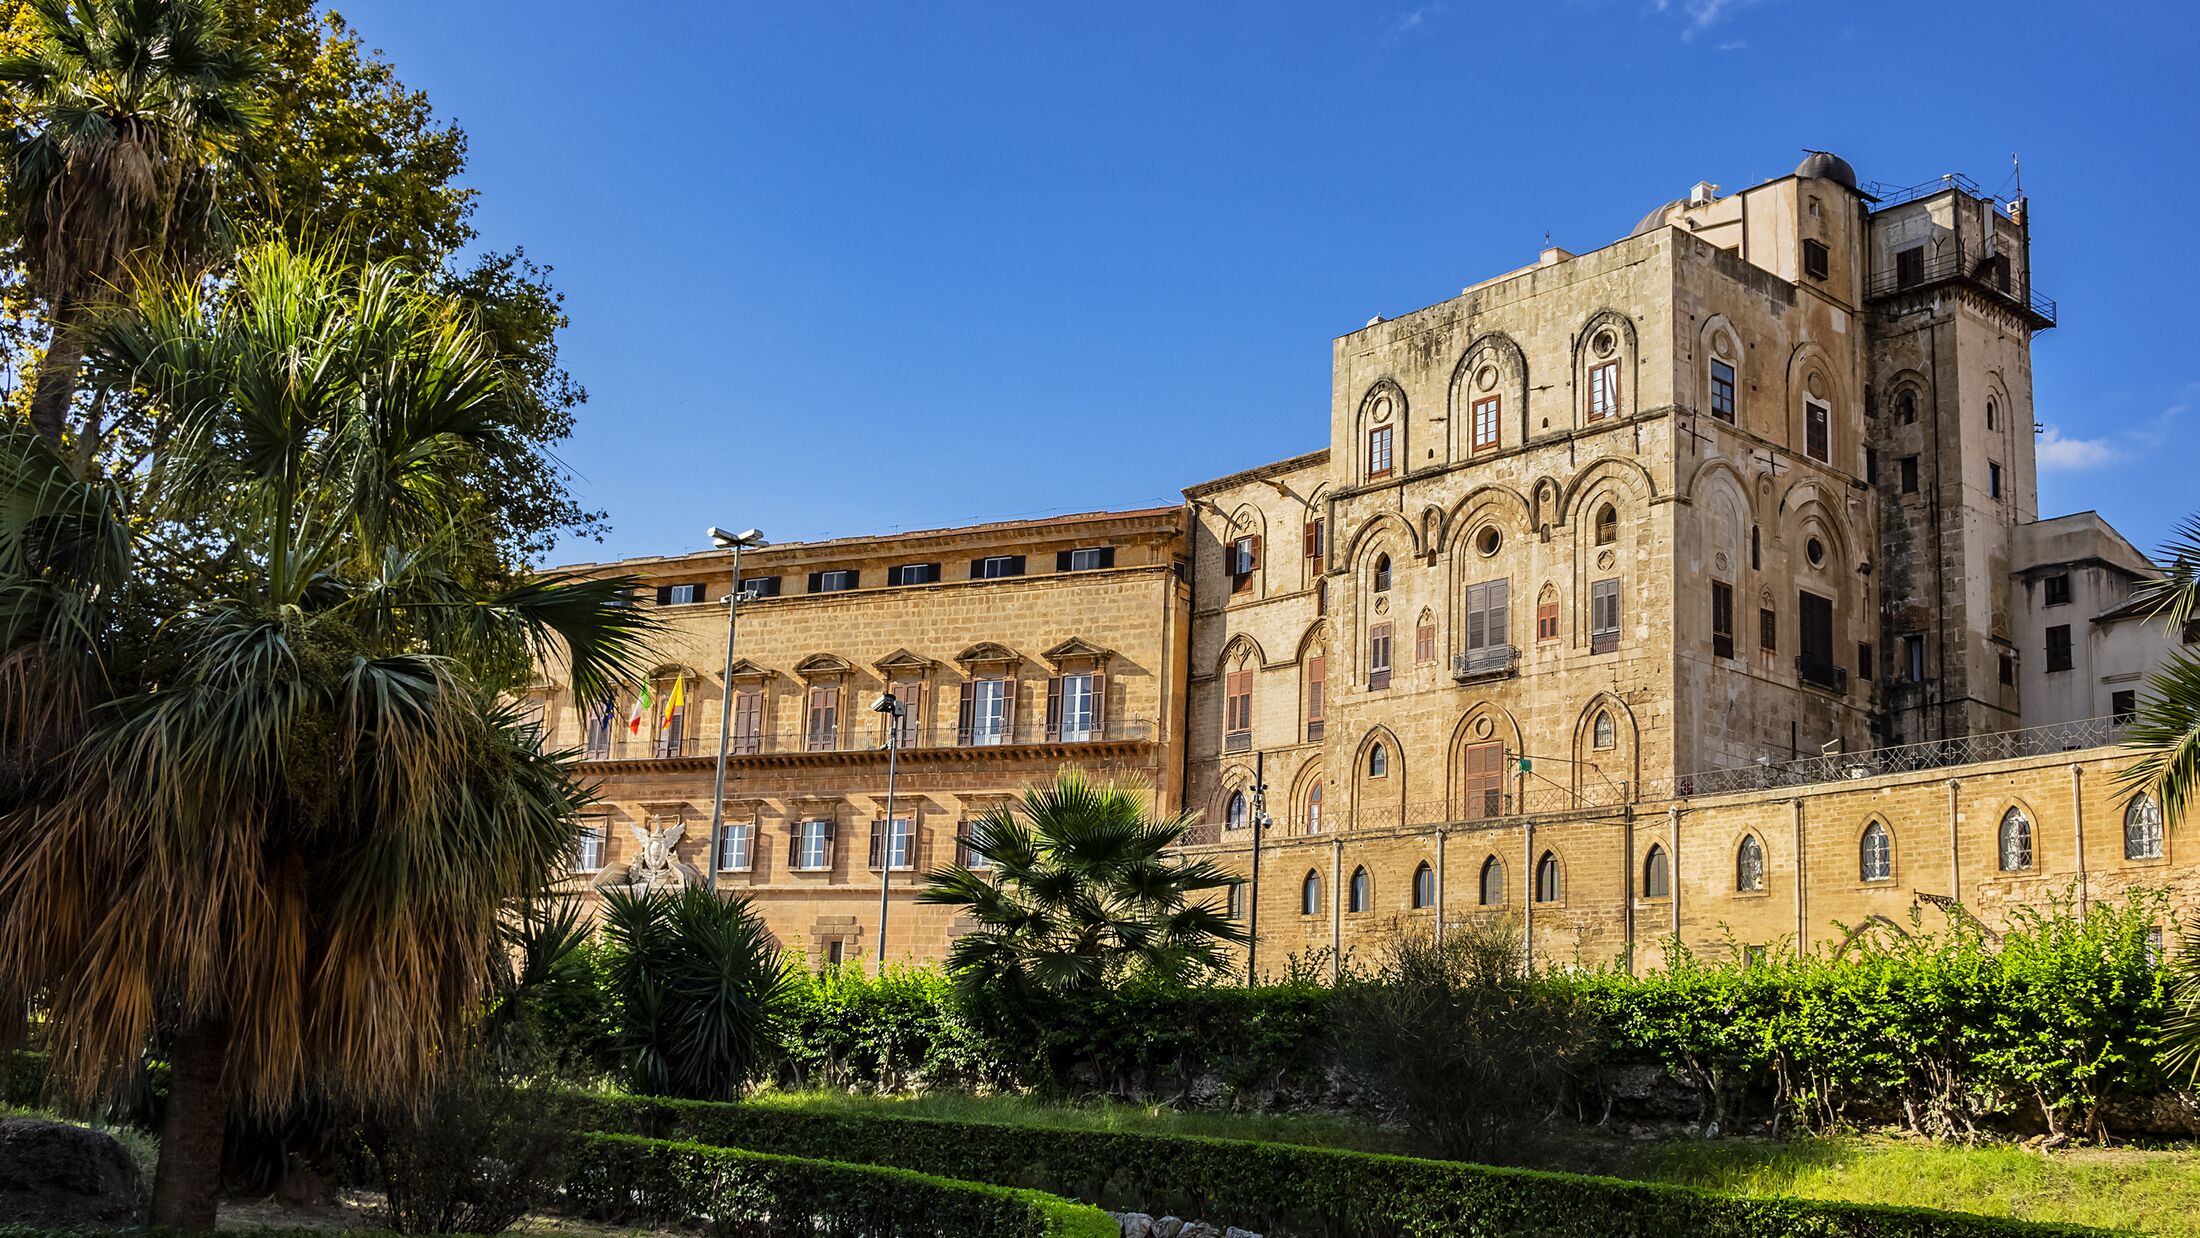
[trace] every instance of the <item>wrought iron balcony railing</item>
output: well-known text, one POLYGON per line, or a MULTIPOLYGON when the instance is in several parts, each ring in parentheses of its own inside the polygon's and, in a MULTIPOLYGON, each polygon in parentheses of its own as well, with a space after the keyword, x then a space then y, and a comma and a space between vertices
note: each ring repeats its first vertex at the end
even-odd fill
POLYGON ((1873 272, 1866 281, 1864 291, 1867 302, 1944 283, 1962 282, 1997 294, 2032 319, 2034 327, 2043 329, 2056 325, 2058 306, 2054 300, 2033 292, 2027 284, 2017 280, 2006 258, 1983 258, 1958 252, 1921 258, 1914 262, 1897 261, 1893 267, 1873 272))
POLYGON ((1466 650, 1453 656, 1451 674, 1455 682, 1463 684, 1473 682, 1510 677, 1517 672, 1519 652, 1516 646, 1507 644, 1485 646, 1466 650))
POLYGON ((1846 669, 1833 663, 1799 655, 1795 660, 1796 672, 1800 681, 1805 684, 1841 694, 1846 694, 1848 673, 1846 669))

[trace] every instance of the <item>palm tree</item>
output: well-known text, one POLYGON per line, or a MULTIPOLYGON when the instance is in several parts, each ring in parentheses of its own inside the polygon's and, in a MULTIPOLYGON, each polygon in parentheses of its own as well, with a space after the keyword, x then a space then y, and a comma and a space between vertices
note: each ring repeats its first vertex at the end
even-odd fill
POLYGON ((567 662, 576 694, 593 700, 635 663, 647 626, 628 606, 632 580, 538 577, 494 593, 466 582, 482 551, 458 464, 491 447, 507 392, 492 349, 458 306, 393 265, 348 269, 325 255, 267 242, 239 254, 235 278, 220 289, 186 278, 140 286, 128 304, 93 321, 85 334, 95 377, 142 391, 173 432, 126 502, 105 480, 80 477, 48 440, 19 426, 0 434, 0 751, 18 772, 0 794, 0 1010, 42 993, 54 1023, 55 1067, 83 1093, 120 1085, 150 1043, 166 1040, 171 1080, 151 1217, 156 1225, 203 1229, 213 1223, 223 1121, 234 1105, 269 1113, 307 1090, 366 1105, 415 1102, 482 1010, 502 908, 543 886, 564 862, 587 792, 496 694, 500 670, 536 657, 567 662))
POLYGON ((1184 861, 1169 857, 1197 820, 1191 815, 1152 819, 1143 793, 1095 784, 1076 771, 1064 771, 1052 785, 1027 789, 1019 806, 998 807, 973 823, 967 849, 984 863, 981 870, 959 864, 931 872, 918 901, 960 908, 978 927, 951 946, 949 965, 960 983, 976 989, 1022 993, 1086 990, 1138 975, 1183 982, 1215 973, 1227 963, 1227 947, 1246 941, 1245 932, 1203 895, 1237 886, 1242 879, 1212 860, 1184 861))
POLYGON ((12 88, 15 125, 4 134, 9 222, 22 240, 31 288, 45 303, 51 334, 31 403, 31 424, 53 444, 62 441, 85 347, 83 328, 91 311, 120 297, 139 271, 170 267, 193 268, 217 253, 226 231, 218 191, 236 171, 241 143, 261 121, 262 109, 252 93, 261 68, 256 53, 234 41, 223 0, 27 0, 32 42, 26 53, 0 61, 0 82, 12 88))
POLYGON ((773 938, 747 898, 728 898, 700 885, 677 892, 610 890, 602 912, 609 986, 621 1013, 619 1054, 629 1087, 639 1093, 711 1100, 737 1100, 769 1060, 779 1020, 792 994, 793 979, 773 938))
MULTIPOLYGON (((2125 780, 2153 796, 2167 824, 2179 822, 2200 783, 2200 658, 2180 646, 2165 667, 2151 678, 2125 740, 2146 754, 2125 772, 2125 780)), ((2156 554, 2169 565, 2165 575, 2149 588, 2164 624, 2175 632, 2200 619, 2200 515, 2186 519, 2156 554)))

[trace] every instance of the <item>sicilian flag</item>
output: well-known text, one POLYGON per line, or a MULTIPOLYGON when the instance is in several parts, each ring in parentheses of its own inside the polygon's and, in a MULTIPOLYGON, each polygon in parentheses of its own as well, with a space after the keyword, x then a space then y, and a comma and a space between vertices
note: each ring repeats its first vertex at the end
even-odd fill
POLYGON ((631 734, 639 735, 645 720, 650 716, 652 700, 649 685, 645 682, 642 686, 632 713, 627 724, 631 734))
POLYGON ((665 705, 659 724, 659 730, 669 729, 675 717, 684 706, 684 679, 676 679, 674 690, 665 705))

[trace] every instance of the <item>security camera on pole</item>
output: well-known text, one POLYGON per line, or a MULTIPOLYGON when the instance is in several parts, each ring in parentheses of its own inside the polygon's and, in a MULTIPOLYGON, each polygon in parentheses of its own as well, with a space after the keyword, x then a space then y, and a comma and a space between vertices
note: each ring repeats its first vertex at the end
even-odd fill
POLYGON ((733 551, 732 587, 726 599, 728 614, 724 675, 721 684, 721 720, 709 841, 708 874, 709 887, 715 892, 718 888, 723 846, 723 810, 730 732, 737 603, 741 590, 740 564, 743 548, 759 548, 767 544, 760 532, 753 528, 734 535, 714 526, 707 530, 707 535, 718 548, 733 551))

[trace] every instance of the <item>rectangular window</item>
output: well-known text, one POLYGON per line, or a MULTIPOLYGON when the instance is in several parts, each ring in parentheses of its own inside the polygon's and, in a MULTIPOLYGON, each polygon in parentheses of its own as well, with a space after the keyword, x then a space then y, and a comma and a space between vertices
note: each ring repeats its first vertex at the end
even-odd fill
POLYGON ((1593 582, 1591 586, 1591 653, 1610 652, 1618 647, 1621 622, 1620 582, 1617 578, 1593 582))
POLYGON ((1593 421, 1618 415, 1618 361, 1608 361, 1593 367, 1589 374, 1587 419, 1593 421))
POLYGON ((1417 664, 1433 662, 1436 657, 1436 629, 1433 622, 1424 622, 1416 626, 1415 643, 1415 660, 1417 664))
POLYGON ((599 817, 583 819, 580 832, 576 838, 571 858, 571 868, 578 872, 594 872, 603 868, 609 830, 607 821, 599 817))
POLYGON ((2046 630, 2046 671, 2050 673, 2072 670, 2073 666, 2072 630, 2070 624, 2049 626, 2046 630))
POLYGON ((1467 586, 1463 619, 1465 649, 1469 651, 1509 645, 1508 580, 1501 579, 1467 586))
POLYGON ((1736 377, 1734 368, 1730 363, 1715 359, 1711 363, 1711 412, 1715 418, 1732 424, 1736 422, 1736 377))
POLYGON ((1726 582, 1714 581, 1711 586, 1712 610, 1712 638, 1714 657, 1731 658, 1735 656, 1734 611, 1734 598, 1732 585, 1726 582))
POLYGON ((1499 425, 1501 397, 1493 395, 1473 402, 1471 408, 1472 427, 1471 450, 1480 451, 1495 448, 1499 443, 1499 425))
POLYGON ((2071 600, 2070 577, 2065 573, 2046 576, 2043 580, 2044 606, 2054 606, 2068 604, 2071 600))
POLYGON ((721 871, 738 872, 750 871, 753 867, 753 846, 755 826, 752 822, 730 821, 724 823, 720 844, 719 867, 721 871))
POLYGON ((684 605, 697 603, 702 600, 702 585, 690 583, 657 587, 656 599, 658 605, 684 605))
POLYGON ((1830 410, 1827 405, 1805 400, 1805 452, 1807 456, 1822 463, 1830 463, 1830 410))
POLYGON ((1990 497, 1997 498, 2002 497, 2003 486, 2002 481, 2002 468, 1999 463, 1989 461, 1989 487, 1990 497))
POLYGON ((1910 634, 1903 637, 1904 676, 1910 683, 1923 683, 1926 679, 1926 666, 1924 642, 1922 634, 1910 634))
POLYGON ((1874 653, 1873 646, 1868 642, 1858 642, 1858 676, 1860 680, 1869 681, 1874 677, 1874 653))
POLYGON ((2128 723, 2136 717, 2136 690, 2121 690, 2112 693, 2112 722, 2116 724, 2128 723))
POLYGON ((919 563, 893 566, 889 570, 888 584, 892 586, 904 586, 938 582, 940 578, 940 563, 919 563))
POLYGON ((1369 685, 1371 689, 1383 689, 1389 686, 1391 667, 1391 625, 1387 622, 1372 625, 1369 631, 1369 685))
POLYGON ((2015 660, 2012 655, 2005 653, 1998 656, 1999 670, 1999 683, 2004 686, 2015 686, 2015 660))
POLYGON ((1309 659, 1307 675, 1308 680, 1306 710, 1306 737, 1309 742, 1318 741, 1323 737, 1325 726, 1325 686, 1326 660, 1325 655, 1317 654, 1309 659))
POLYGON ((884 820, 872 821, 868 858, 868 866, 873 871, 880 871, 886 854, 890 852, 892 870, 907 871, 915 866, 915 820, 905 817, 893 819, 890 823, 884 820))
POLYGON ((1805 239, 1802 243, 1802 262, 1804 273, 1811 278, 1824 279, 1828 277, 1830 267, 1828 247, 1815 239, 1805 239))
POLYGON ((1064 572, 1100 570, 1114 567, 1114 547, 1098 547, 1094 548, 1080 548, 1058 552, 1056 570, 1064 572))
MULTIPOLYGON (((678 688, 676 684, 667 686, 658 696, 658 701, 667 702, 652 720, 656 728, 652 743, 652 753, 658 757, 675 757, 686 755, 685 742, 685 704, 669 704, 678 688)), ((684 692, 679 696, 684 702, 684 692)))
POLYGON ((1866 480, 1867 484, 1876 485, 1880 479, 1879 460, 1877 448, 1867 445, 1865 455, 1866 480))
POLYGON ((1536 613, 1536 637, 1539 642, 1558 639, 1559 633, 1559 606, 1556 594, 1548 594, 1538 601, 1536 613))
POLYGON ((962 743, 967 746, 998 746, 1008 743, 1010 718, 1011 681, 1001 676, 970 681, 964 685, 963 717, 960 728, 962 743))
POLYGON ((1325 548, 1324 536, 1325 532, 1325 524, 1323 520, 1318 519, 1305 522, 1303 529, 1303 556, 1310 561, 1311 571, 1318 575, 1324 570, 1325 548))
POLYGON ((780 596, 781 586, 781 578, 776 575, 743 578, 740 582, 741 599, 747 601, 763 598, 780 596))
POLYGON ((1778 627, 1776 610, 1764 606, 1760 611, 1760 647, 1764 653, 1776 653, 1778 646, 1778 627))
POLYGON ((1900 491, 1905 494, 1917 494, 1919 487, 1919 464, 1917 456, 1907 456, 1899 461, 1900 491))
POLYGON ((1506 763, 1504 744, 1498 741, 1471 745, 1465 751, 1465 775, 1462 786, 1464 811, 1469 820, 1504 816, 1506 763))
POLYGON ((1237 538, 1230 545, 1228 552, 1228 563, 1232 593, 1246 592, 1252 588, 1255 571, 1258 565, 1260 539, 1256 536, 1249 535, 1237 538))
POLYGON ((1087 742, 1101 738, 1101 698, 1104 681, 1097 673, 1086 672, 1061 676, 1050 688, 1050 736, 1062 742, 1087 742))
POLYGON ((827 820, 808 820, 797 823, 794 868, 803 871, 821 871, 830 868, 834 823, 827 820))
POLYGON ((1393 427, 1386 425, 1373 428, 1368 432, 1367 449, 1367 474, 1369 481, 1391 477, 1393 465, 1392 444, 1393 427))
POLYGON ((1804 676, 1820 682, 1830 679, 1834 663, 1834 627, 1832 603, 1830 599, 1803 590, 1799 595, 1799 660, 1804 676))
POLYGON ((956 839, 956 864, 975 872, 990 871, 991 861, 973 848, 972 841, 974 823, 966 819, 957 822, 956 839))
POLYGON ((740 690, 735 697, 731 733, 729 737, 729 753, 736 755, 756 755, 762 750, 762 690, 740 690))
POLYGON ((1924 246, 1914 246, 1895 253, 1896 287, 1905 288, 1922 282, 1924 275, 1924 246))
POLYGON ((812 686, 809 694, 806 736, 808 751, 831 751, 835 749, 837 738, 837 719, 840 689, 838 684, 812 686))
POLYGON ((859 572, 853 569, 842 569, 814 572, 810 574, 809 592, 814 594, 853 590, 858 586, 859 572))
POLYGON ((1226 718, 1225 751, 1246 751, 1250 746, 1252 687, 1253 671, 1246 669, 1226 673, 1225 694, 1226 718))
POLYGON ((896 747, 904 750, 921 744, 924 686, 921 681, 888 682, 887 690, 901 706, 900 715, 881 715, 891 733, 890 738, 896 747))
POLYGON ((1019 555, 988 556, 972 561, 971 570, 971 579, 993 579, 1024 576, 1026 567, 1026 556, 1019 555))

